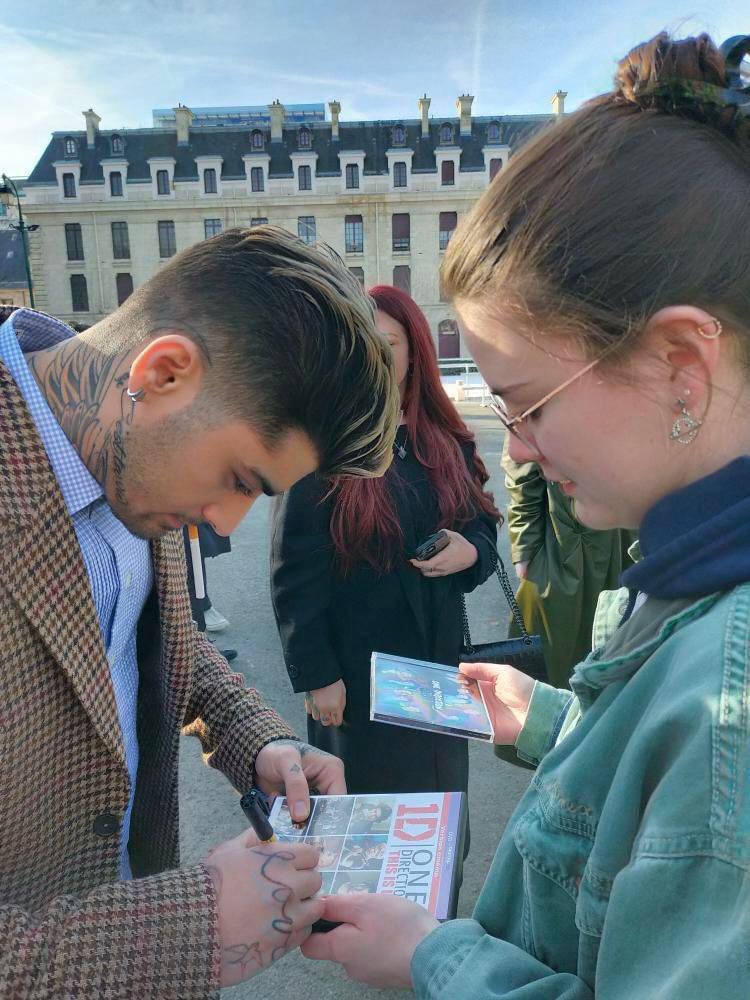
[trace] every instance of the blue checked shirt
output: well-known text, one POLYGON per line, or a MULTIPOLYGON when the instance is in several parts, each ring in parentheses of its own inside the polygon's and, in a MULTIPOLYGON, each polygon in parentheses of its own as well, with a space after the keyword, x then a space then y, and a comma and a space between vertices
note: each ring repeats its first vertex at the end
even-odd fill
POLYGON ((68 326, 50 317, 25 309, 19 309, 0 328, 0 358, 12 375, 26 402, 49 458, 74 526, 88 575, 112 678, 130 781, 130 797, 122 823, 120 877, 124 880, 132 877, 128 853, 129 832, 139 755, 136 724, 138 673, 136 649, 136 627, 153 582, 153 574, 148 543, 130 533, 112 511, 99 484, 92 476, 55 418, 24 358, 24 353, 48 348, 74 334, 68 326))

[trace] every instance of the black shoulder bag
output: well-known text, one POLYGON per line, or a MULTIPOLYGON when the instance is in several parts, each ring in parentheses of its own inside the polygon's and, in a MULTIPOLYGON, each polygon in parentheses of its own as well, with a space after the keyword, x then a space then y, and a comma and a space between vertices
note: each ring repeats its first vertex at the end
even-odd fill
POLYGON ((465 596, 461 596, 463 626, 463 644, 460 657, 462 662, 484 662, 510 665, 536 680, 547 682, 547 675, 540 635, 530 635, 527 630, 501 557, 497 554, 495 569, 500 585, 509 605, 520 634, 518 638, 505 639, 493 642, 477 644, 472 643, 465 596))
MULTIPOLYGON (((465 595, 461 594, 461 602, 463 626, 463 644, 460 656, 461 662, 482 662, 511 665, 536 680, 547 682, 547 673, 540 635, 529 635, 526 628, 504 565, 498 553, 495 569, 501 588, 507 600, 521 637, 480 644, 472 644, 465 595)), ((518 757, 513 746, 494 745, 495 756, 513 765, 528 769, 536 769, 533 765, 518 757)))

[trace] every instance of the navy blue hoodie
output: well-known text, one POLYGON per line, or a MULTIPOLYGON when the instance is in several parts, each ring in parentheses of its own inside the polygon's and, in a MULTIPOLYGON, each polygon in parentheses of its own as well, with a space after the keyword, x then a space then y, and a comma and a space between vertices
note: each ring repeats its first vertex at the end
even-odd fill
POLYGON ((714 473, 663 498, 648 511, 641 525, 639 539, 642 559, 622 575, 623 586, 660 598, 698 597, 721 591, 750 580, 750 457, 741 457, 714 473))

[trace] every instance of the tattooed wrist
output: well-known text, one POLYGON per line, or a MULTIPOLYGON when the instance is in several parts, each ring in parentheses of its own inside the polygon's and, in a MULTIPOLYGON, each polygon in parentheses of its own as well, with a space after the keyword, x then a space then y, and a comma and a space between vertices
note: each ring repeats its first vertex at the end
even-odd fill
POLYGON ((324 757, 335 757, 331 754, 300 740, 285 738, 281 738, 273 741, 273 745, 286 745, 294 747, 299 753, 301 758, 311 753, 324 757))

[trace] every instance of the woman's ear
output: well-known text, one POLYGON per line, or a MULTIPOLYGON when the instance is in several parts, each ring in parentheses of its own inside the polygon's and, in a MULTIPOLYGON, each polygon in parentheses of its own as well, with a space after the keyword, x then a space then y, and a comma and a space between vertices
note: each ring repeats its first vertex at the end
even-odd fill
POLYGON ((707 408, 712 382, 722 354, 727 348, 727 341, 721 341, 722 324, 707 312, 696 307, 677 305, 663 308, 653 315, 646 325, 641 342, 643 350, 641 357, 642 363, 654 365, 654 375, 664 374, 663 383, 665 393, 673 397, 670 403, 675 404, 677 399, 690 399, 691 406, 703 411, 707 408))

